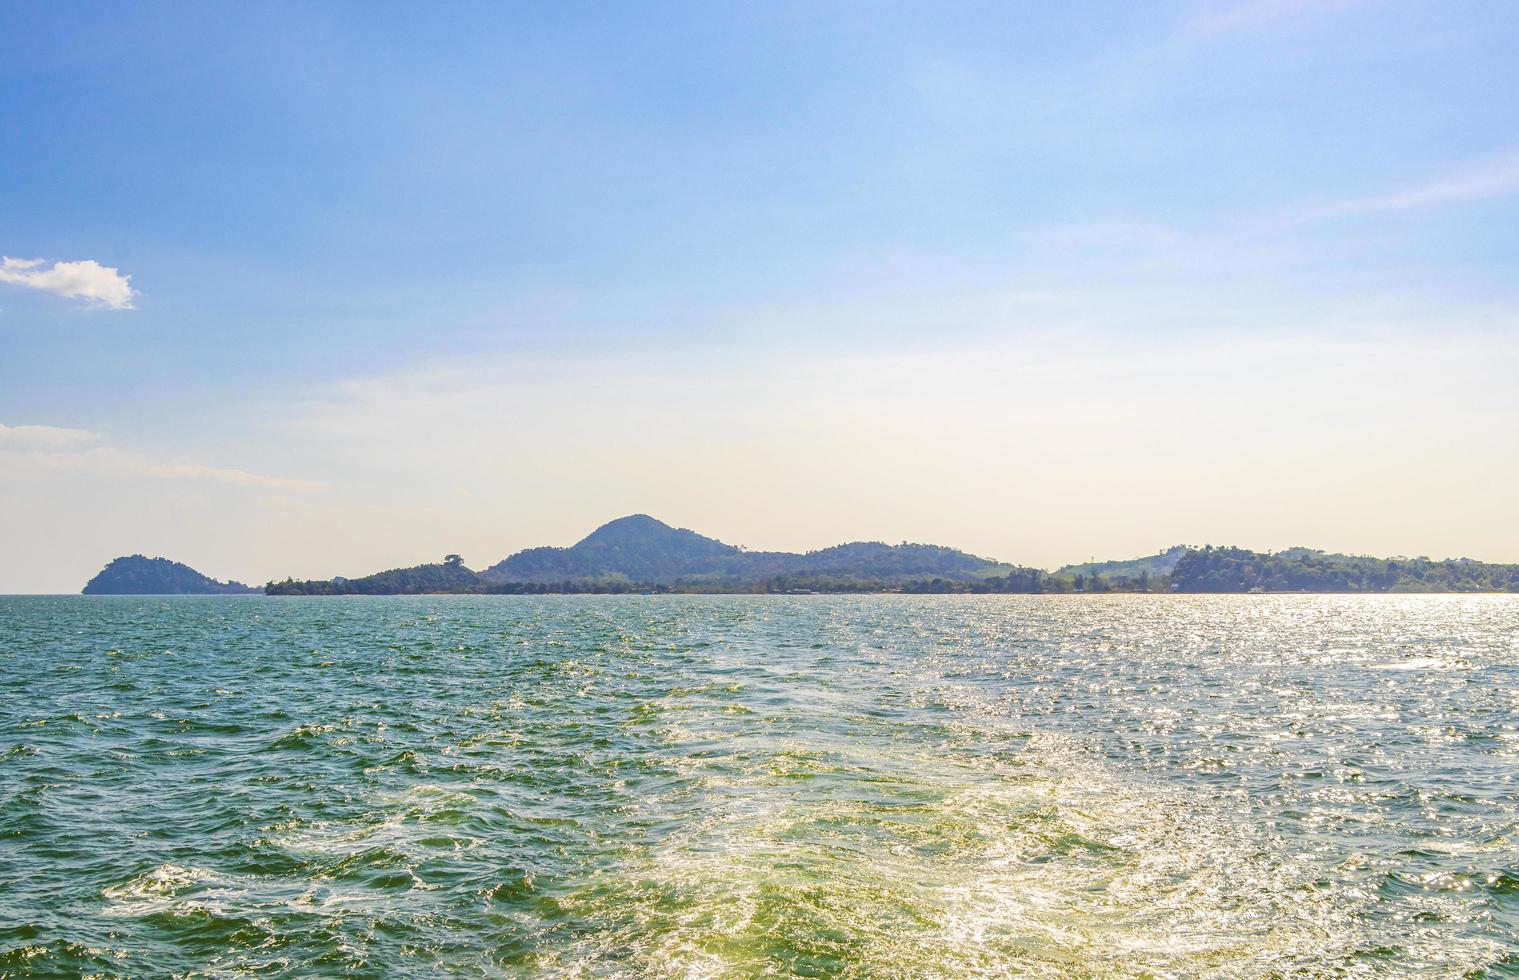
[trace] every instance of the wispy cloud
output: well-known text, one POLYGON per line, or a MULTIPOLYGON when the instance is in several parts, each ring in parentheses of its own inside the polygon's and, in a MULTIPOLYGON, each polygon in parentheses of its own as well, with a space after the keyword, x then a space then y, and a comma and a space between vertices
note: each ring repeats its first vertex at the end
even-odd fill
POLYGON ((236 468, 218 467, 189 462, 162 462, 137 454, 103 447, 83 453, 83 464, 106 470, 161 479, 207 481, 237 486, 274 488, 301 491, 325 490, 329 487, 325 483, 273 475, 255 473, 236 468))
POLYGON ((327 485, 319 482, 251 472, 243 469, 211 466, 189 461, 156 459, 144 454, 118 449, 104 444, 100 434, 88 430, 44 425, 0 425, 0 466, 9 473, 78 471, 116 479, 135 477, 187 481, 204 481, 236 486, 259 487, 304 491, 327 489, 327 485))
POLYGON ((1311 211, 1304 216, 1304 221, 1421 208, 1483 200, 1519 192, 1519 153, 1503 157, 1468 166, 1430 181, 1385 194, 1351 199, 1311 211))
POLYGON ((20 449, 25 448, 34 449, 38 448, 51 449, 76 447, 93 443, 99 439, 98 434, 87 430, 44 425, 26 425, 10 426, 0 423, 0 448, 20 449))
POLYGON ((131 276, 122 274, 117 268, 102 265, 94 260, 46 262, 42 259, 23 259, 6 256, 0 258, 0 282, 43 290, 67 298, 85 300, 90 307, 116 310, 131 309, 135 293, 130 284, 131 276))

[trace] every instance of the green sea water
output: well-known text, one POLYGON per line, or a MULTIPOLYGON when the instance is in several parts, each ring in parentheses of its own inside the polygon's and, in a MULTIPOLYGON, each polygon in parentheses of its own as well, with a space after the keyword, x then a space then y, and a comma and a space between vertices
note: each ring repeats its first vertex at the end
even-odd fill
POLYGON ((1487 596, 625 597, 0 598, 0 976, 1226 976, 1519 976, 1519 599, 1487 596))

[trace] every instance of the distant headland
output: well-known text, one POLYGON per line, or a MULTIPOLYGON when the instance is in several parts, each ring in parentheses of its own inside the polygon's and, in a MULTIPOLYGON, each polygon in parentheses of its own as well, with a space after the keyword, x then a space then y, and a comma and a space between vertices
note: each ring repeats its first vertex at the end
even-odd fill
POLYGON ((383 571, 355 578, 269 582, 263 589, 212 579, 181 563, 138 555, 117 558, 83 588, 86 594, 204 594, 333 595, 629 593, 1086 593, 1099 592, 1170 593, 1320 592, 1342 593, 1519 592, 1519 564, 1484 563, 1466 559, 1376 558, 1294 548, 1272 554, 1231 547, 1178 546, 1137 559, 1069 565, 1053 571, 1009 564, 946 547, 911 543, 854 542, 805 553, 751 551, 639 514, 608 522, 571 547, 540 547, 523 550, 479 572, 466 567, 457 554, 438 562, 383 571))

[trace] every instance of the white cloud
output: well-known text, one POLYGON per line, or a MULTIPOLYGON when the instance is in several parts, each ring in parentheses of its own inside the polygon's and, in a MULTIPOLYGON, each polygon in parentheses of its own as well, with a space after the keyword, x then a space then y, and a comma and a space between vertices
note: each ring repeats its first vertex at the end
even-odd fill
POLYGON ((262 487, 302 491, 326 489, 326 485, 318 482, 256 473, 236 468, 218 467, 180 460, 159 460, 146 455, 102 445, 100 434, 88 430, 42 425, 11 426, 0 424, 0 467, 8 473, 77 471, 115 479, 135 477, 170 480, 212 482, 235 486, 262 487))
POLYGON ((0 281, 50 292, 66 298, 85 300, 92 307, 121 310, 131 308, 135 293, 130 284, 131 276, 121 274, 117 268, 104 266, 94 260, 58 261, 50 265, 41 259, 22 259, 6 256, 0 258, 0 281))
POLYGON ((28 425, 8 426, 0 423, 0 448, 66 448, 88 444, 98 440, 98 434, 86 430, 44 425, 28 425))

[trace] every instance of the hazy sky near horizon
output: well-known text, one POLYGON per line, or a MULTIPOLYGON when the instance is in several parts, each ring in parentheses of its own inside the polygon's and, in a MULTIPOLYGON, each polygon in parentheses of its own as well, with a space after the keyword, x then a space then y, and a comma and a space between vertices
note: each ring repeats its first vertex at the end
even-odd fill
POLYGON ((1519 560, 1519 7, 1508 3, 1249 0, 1238 2, 1043 4, 10 4, 0 14, 0 592, 75 591, 114 555, 144 551, 245 581, 358 574, 458 553, 479 568, 527 545, 571 543, 603 521, 638 511, 752 548, 804 550, 853 539, 926 540, 1040 567, 1203 542, 1519 560))

